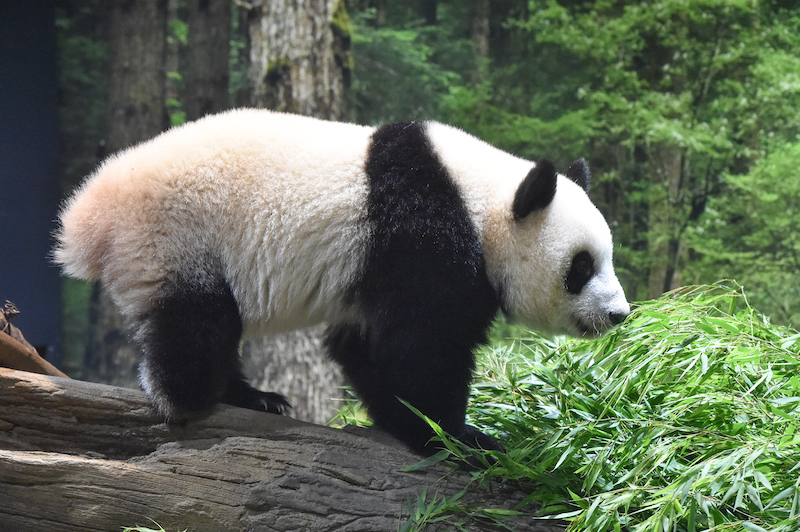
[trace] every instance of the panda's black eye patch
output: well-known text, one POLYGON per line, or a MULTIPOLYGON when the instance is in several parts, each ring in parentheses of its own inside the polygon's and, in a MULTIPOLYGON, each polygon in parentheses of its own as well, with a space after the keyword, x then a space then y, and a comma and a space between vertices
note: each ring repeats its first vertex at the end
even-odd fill
POLYGON ((581 251, 574 256, 565 280, 565 286, 568 293, 575 295, 580 293, 582 289, 593 276, 595 272, 593 259, 590 253, 586 251, 581 251))

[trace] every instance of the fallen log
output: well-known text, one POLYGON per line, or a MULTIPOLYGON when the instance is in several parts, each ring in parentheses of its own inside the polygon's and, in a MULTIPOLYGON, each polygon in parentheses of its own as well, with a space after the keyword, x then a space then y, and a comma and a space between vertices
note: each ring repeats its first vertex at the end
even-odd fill
MULTIPOLYGON (((170 531, 392 531, 409 519, 410 506, 420 493, 449 497, 463 489, 470 477, 439 465, 414 472, 401 471, 420 459, 385 434, 373 429, 339 430, 269 414, 220 405, 207 417, 179 426, 166 424, 152 410, 144 394, 139 391, 0 368, 0 502, 0 531, 105 531, 133 525, 152 526, 151 519, 170 531)), ((468 491, 460 503, 510 509, 526 495, 510 487, 497 484, 468 491)), ((563 523, 518 517, 509 523, 520 532, 563 532, 563 523)), ((472 520, 465 525, 466 530, 496 530, 490 524, 472 520)))

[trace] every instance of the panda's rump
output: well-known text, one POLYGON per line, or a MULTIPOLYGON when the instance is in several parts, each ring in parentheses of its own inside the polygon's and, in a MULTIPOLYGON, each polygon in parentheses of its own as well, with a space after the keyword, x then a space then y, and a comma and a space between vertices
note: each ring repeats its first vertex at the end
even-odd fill
POLYGON ((218 115, 178 128, 110 158, 81 188, 63 210, 55 257, 69 275, 87 279, 101 278, 125 316, 145 312, 170 274, 194 269, 198 275, 220 273, 201 270, 220 268, 235 295, 246 328, 260 322, 268 330, 282 330, 325 319, 342 299, 343 286, 356 275, 362 259, 367 230, 362 218, 367 187, 363 166, 371 129, 263 111, 243 110, 218 115))

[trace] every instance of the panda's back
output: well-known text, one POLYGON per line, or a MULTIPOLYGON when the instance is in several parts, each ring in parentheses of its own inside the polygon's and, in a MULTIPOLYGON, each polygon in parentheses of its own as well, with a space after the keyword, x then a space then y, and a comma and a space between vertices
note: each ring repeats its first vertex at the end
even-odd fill
POLYGON ((125 315, 145 306, 172 272, 219 267, 237 299, 245 326, 254 323, 268 324, 268 331, 289 329, 325 319, 329 313, 342 311, 339 305, 348 282, 358 273, 368 232, 363 223, 368 186, 364 166, 372 128, 258 110, 238 110, 206 118, 169 131, 107 160, 70 200, 64 210, 56 258, 72 276, 89 279, 102 278, 125 315))

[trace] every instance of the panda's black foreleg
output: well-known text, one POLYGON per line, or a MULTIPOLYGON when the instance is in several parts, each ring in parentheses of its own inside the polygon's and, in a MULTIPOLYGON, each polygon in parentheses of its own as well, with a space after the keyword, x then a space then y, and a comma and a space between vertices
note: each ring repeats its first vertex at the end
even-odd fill
POLYGON ((227 282, 222 275, 207 273, 203 275, 182 276, 177 275, 164 286, 152 309, 138 320, 135 337, 144 355, 140 370, 140 378, 143 386, 162 414, 172 421, 180 421, 207 410, 219 401, 237 406, 282 414, 290 406, 282 395, 257 390, 249 385, 243 377, 238 351, 242 330, 242 323, 236 301, 227 282))
POLYGON ((328 329, 326 337, 326 345, 332 357, 342 365, 347 376, 376 424, 417 451, 431 453, 438 450, 438 446, 430 441, 434 434, 428 424, 398 399, 402 399, 436 422, 447 432, 471 446, 497 450, 502 449, 498 441, 465 424, 465 416, 473 365, 472 355, 469 350, 459 352, 428 348, 414 341, 414 333, 402 334, 398 331, 375 338, 376 331, 364 331, 359 326, 339 325, 328 329))

